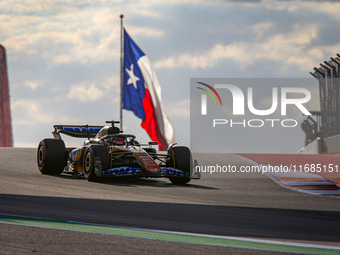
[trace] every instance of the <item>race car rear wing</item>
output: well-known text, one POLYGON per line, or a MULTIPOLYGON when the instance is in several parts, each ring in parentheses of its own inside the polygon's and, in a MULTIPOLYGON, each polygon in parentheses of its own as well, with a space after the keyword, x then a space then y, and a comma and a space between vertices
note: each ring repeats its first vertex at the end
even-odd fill
POLYGON ((80 125, 54 125, 54 130, 52 133, 55 138, 61 139, 61 138, 60 134, 64 134, 72 137, 81 138, 86 138, 91 139, 89 138, 94 138, 96 135, 104 126, 100 126, 80 125))

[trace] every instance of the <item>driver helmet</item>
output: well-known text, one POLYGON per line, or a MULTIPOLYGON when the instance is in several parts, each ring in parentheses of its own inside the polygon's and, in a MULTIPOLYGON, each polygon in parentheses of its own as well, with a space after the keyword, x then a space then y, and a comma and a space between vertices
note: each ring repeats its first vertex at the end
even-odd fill
POLYGON ((117 127, 109 127, 107 131, 108 131, 108 135, 113 134, 119 134, 120 133, 120 129, 117 127))

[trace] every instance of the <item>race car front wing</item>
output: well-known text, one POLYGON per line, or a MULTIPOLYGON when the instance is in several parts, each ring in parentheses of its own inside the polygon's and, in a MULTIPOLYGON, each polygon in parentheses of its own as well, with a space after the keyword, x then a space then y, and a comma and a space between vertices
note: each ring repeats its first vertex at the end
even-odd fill
POLYGON ((177 169, 169 167, 160 167, 161 171, 161 174, 157 175, 158 176, 153 175, 141 168, 131 167, 119 167, 113 168, 106 170, 103 171, 101 161, 99 157, 97 157, 96 156, 94 166, 95 164, 95 174, 99 177, 153 177, 167 177, 165 178, 174 177, 190 177, 189 174, 177 169))

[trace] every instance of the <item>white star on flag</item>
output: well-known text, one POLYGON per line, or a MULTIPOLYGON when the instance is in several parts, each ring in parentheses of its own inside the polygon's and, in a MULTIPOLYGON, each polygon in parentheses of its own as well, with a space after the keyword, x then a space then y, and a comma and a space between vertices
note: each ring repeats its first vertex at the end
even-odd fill
POLYGON ((137 81, 140 80, 134 73, 133 70, 134 65, 132 64, 131 63, 130 70, 127 68, 125 69, 129 76, 129 78, 127 82, 127 85, 132 84, 133 84, 133 85, 137 91, 137 81))

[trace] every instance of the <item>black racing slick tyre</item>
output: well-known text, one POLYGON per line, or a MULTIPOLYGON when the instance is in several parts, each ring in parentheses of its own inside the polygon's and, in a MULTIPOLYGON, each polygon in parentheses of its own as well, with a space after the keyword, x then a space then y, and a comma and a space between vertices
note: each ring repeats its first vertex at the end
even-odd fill
POLYGON ((97 176, 95 170, 95 164, 96 158, 99 158, 101 163, 102 169, 102 171, 109 169, 111 161, 110 153, 108 148, 104 145, 99 144, 95 145, 90 145, 85 151, 83 165, 83 169, 84 175, 86 180, 91 181, 99 181, 101 178, 101 176, 97 176))
POLYGON ((37 162, 39 170, 43 174, 53 174, 58 175, 62 173, 66 165, 67 157, 66 149, 64 141, 60 139, 52 138, 48 138, 42 140, 39 144, 37 154, 37 162))
POLYGON ((168 165, 175 168, 180 170, 188 174, 189 177, 170 177, 169 179, 173 184, 180 185, 188 183, 191 181, 190 175, 191 173, 191 169, 193 165, 191 152, 189 148, 182 146, 178 146, 173 148, 169 151, 169 157, 170 159, 167 165, 168 165))

